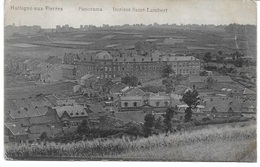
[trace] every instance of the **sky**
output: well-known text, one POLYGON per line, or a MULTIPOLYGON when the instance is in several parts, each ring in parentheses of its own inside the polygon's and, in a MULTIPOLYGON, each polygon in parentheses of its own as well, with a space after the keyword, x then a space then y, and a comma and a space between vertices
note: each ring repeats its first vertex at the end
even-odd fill
POLYGON ((53 28, 57 25, 63 25, 68 24, 73 27, 77 28, 81 25, 94 25, 99 26, 103 24, 115 25, 132 24, 146 24, 144 25, 152 24, 156 22, 160 24, 213 24, 217 25, 234 23, 243 24, 256 24, 256 3, 251 0, 130 0, 81 0, 5 0, 5 19, 4 17, 5 26, 15 24, 16 26, 21 25, 39 25, 44 28, 53 28), (167 9, 167 12, 133 12, 131 8, 154 8, 167 9), (28 11, 21 10, 21 7, 33 7, 43 8, 43 11, 27 10, 28 11), (130 8, 132 12, 114 12, 112 8, 130 8), (102 8, 102 11, 82 11, 78 9, 81 8, 102 8), (53 11, 45 10, 45 6, 62 8, 62 11, 53 11), (19 10, 12 10, 12 6, 18 9, 19 10))

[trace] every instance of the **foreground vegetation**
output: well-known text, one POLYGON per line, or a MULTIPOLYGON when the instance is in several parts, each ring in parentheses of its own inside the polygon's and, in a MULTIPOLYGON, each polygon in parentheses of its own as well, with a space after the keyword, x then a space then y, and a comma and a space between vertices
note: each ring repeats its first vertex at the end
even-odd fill
POLYGON ((116 159, 118 158, 128 160, 134 159, 139 160, 180 160, 184 161, 188 160, 199 161, 239 161, 249 153, 256 149, 256 127, 255 123, 239 123, 241 124, 225 125, 216 125, 208 126, 202 129, 197 130, 174 133, 167 136, 163 135, 151 136, 147 138, 139 138, 135 140, 132 140, 128 137, 109 139, 96 139, 92 141, 83 141, 72 143, 63 144, 59 143, 49 142, 37 144, 6 144, 5 149, 6 157, 15 159, 56 158, 60 157, 65 158, 77 159, 108 158, 116 159))

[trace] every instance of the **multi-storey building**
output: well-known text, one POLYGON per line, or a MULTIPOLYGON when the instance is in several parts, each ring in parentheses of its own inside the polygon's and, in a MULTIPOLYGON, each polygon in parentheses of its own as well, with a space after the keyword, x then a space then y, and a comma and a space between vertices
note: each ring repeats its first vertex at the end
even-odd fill
POLYGON ((190 56, 173 56, 171 57, 166 57, 166 59, 167 63, 171 65, 172 69, 174 70, 176 74, 180 74, 184 75, 191 74, 199 74, 200 66, 200 60, 195 58, 196 57, 190 56))
POLYGON ((156 50, 151 53, 145 56, 136 55, 136 54, 127 55, 123 55, 118 52, 112 51, 91 52, 84 54, 77 54, 77 56, 71 54, 67 54, 64 57, 64 62, 67 64, 72 64, 76 66, 76 72, 77 78, 81 78, 83 76, 88 73, 100 78, 112 78, 123 77, 127 75, 132 76, 136 76, 142 81, 151 79, 160 78, 162 75, 163 70, 167 64, 171 65, 176 74, 184 74, 182 75, 191 74, 198 74, 200 67, 200 61, 192 56, 174 56, 164 55, 161 51, 156 50))

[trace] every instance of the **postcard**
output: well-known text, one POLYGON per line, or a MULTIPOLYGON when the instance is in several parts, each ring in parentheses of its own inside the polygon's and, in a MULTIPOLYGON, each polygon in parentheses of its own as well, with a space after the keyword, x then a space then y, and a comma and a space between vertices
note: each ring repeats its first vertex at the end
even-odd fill
POLYGON ((49 160, 66 161, 98 161, 102 160, 119 161, 224 162, 256 162, 256 110, 256 66, 256 25, 256 2, 252 0, 130 0, 109 0, 105 1, 97 0, 5 0, 4 9, 4 138, 4 152, 6 160, 43 161, 49 160))

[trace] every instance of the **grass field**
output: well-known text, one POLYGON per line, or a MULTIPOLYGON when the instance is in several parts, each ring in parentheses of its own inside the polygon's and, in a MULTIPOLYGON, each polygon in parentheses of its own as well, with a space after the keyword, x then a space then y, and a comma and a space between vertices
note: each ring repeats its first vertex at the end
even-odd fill
POLYGON ((231 161, 235 162, 243 160, 247 155, 255 151, 256 147, 256 126, 254 122, 249 124, 236 124, 232 126, 228 125, 212 126, 208 126, 202 129, 190 131, 185 131, 181 133, 177 133, 166 136, 163 134, 156 136, 152 136, 148 138, 140 138, 136 140, 132 140, 128 137, 109 139, 98 139, 91 141, 83 141, 75 143, 61 144, 52 143, 38 144, 30 145, 32 144, 6 144, 5 149, 7 160, 8 158, 21 159, 53 159, 61 158, 61 160, 78 159, 88 160, 95 159, 109 159, 132 160, 153 160, 182 161, 231 161))

